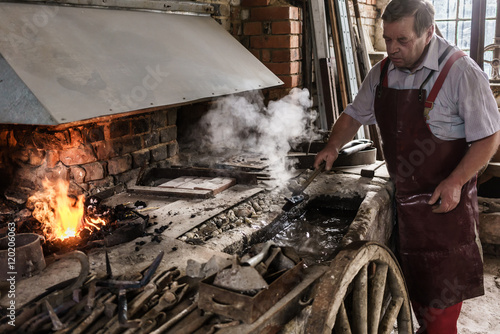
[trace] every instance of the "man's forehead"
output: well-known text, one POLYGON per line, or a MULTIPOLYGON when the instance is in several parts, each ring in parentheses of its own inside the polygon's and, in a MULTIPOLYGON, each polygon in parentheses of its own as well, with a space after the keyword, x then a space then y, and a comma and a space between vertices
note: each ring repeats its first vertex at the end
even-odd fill
POLYGON ((396 38, 408 37, 415 34, 414 27, 414 17, 413 16, 409 17, 404 17, 396 21, 390 22, 383 21, 383 35, 387 37, 396 38))

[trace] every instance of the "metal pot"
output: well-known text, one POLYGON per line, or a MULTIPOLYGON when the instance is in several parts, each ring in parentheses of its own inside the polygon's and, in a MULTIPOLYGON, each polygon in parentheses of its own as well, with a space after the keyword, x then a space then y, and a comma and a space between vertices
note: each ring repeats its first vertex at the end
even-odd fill
POLYGON ((44 269, 46 265, 40 241, 45 239, 41 236, 33 233, 21 233, 9 235, 0 239, 0 281, 4 281, 12 276, 16 276, 17 280, 30 277, 44 269))

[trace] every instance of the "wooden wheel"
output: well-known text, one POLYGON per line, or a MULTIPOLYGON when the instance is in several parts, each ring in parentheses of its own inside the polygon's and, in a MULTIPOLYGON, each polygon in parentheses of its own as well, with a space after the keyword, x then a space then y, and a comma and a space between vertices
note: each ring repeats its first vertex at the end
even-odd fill
POLYGON ((361 333, 359 334, 391 333, 397 322, 398 332, 406 334, 413 333, 410 304, 405 282, 400 268, 394 256, 386 246, 373 242, 365 242, 350 244, 336 256, 318 284, 310 316, 306 324, 306 333, 361 333))

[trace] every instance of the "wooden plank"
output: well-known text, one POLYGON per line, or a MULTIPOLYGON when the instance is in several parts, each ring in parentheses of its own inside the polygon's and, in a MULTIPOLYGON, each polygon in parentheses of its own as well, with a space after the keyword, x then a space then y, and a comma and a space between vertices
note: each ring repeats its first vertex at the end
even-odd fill
POLYGON ((144 171, 144 172, 138 181, 138 185, 150 185, 161 179, 169 180, 179 177, 194 176, 199 177, 203 176, 210 177, 228 177, 235 178, 238 184, 255 185, 257 184, 257 179, 255 173, 252 173, 239 171, 224 169, 203 168, 199 167, 195 168, 185 168, 180 167, 176 168, 151 168, 144 171))
POLYGON ((209 198, 213 196, 213 191, 209 190, 188 189, 176 188, 151 187, 145 186, 131 186, 127 188, 127 192, 131 193, 147 195, 164 196, 182 197, 195 198, 209 198))
POLYGON ((328 10, 331 28, 332 30, 332 35, 334 46, 334 50, 337 67, 337 71, 339 79, 339 86, 342 104, 342 111, 348 105, 349 101, 347 89, 346 75, 343 64, 342 60, 343 58, 341 48, 340 32, 339 31, 337 19, 337 14, 335 8, 335 0, 328 0, 328 10))
POLYGON ((196 177, 179 177, 174 179, 159 185, 158 186, 158 187, 171 188, 176 188, 190 181, 196 177))
POLYGON ((194 189, 207 190, 211 190, 213 193, 215 195, 223 191, 236 184, 236 179, 232 178, 228 178, 218 177, 217 178, 213 178, 194 188, 194 189))
POLYGON ((188 181, 176 187, 176 188, 181 189, 206 189, 204 188, 197 188, 197 187, 202 185, 206 182, 212 178, 206 177, 193 177, 189 179, 188 180, 188 181))

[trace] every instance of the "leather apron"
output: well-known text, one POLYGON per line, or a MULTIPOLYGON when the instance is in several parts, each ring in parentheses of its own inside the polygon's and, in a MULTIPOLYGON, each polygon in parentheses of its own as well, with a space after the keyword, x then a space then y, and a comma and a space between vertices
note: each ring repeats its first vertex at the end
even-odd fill
MULTIPOLYGON (((426 100, 426 91, 421 89, 404 89, 400 90, 387 87, 387 70, 389 61, 385 59, 379 85, 377 87, 374 107, 376 119, 380 129, 388 171, 395 185, 396 191, 395 196, 398 218, 399 256, 411 299, 425 306, 442 309, 453 305, 463 300, 484 294, 483 281, 483 266, 480 245, 477 235, 478 211, 476 176, 463 186, 459 204, 455 209, 447 213, 434 214, 428 202, 436 186, 451 173, 466 153, 468 145, 464 139, 445 141, 434 136, 428 127, 425 120, 426 104, 432 106, 433 101, 426 100)), ((444 79, 439 78, 430 93, 434 100, 444 79)), ((442 70, 440 76, 445 76, 454 61, 462 55, 452 54, 453 58, 446 71, 442 70)))

